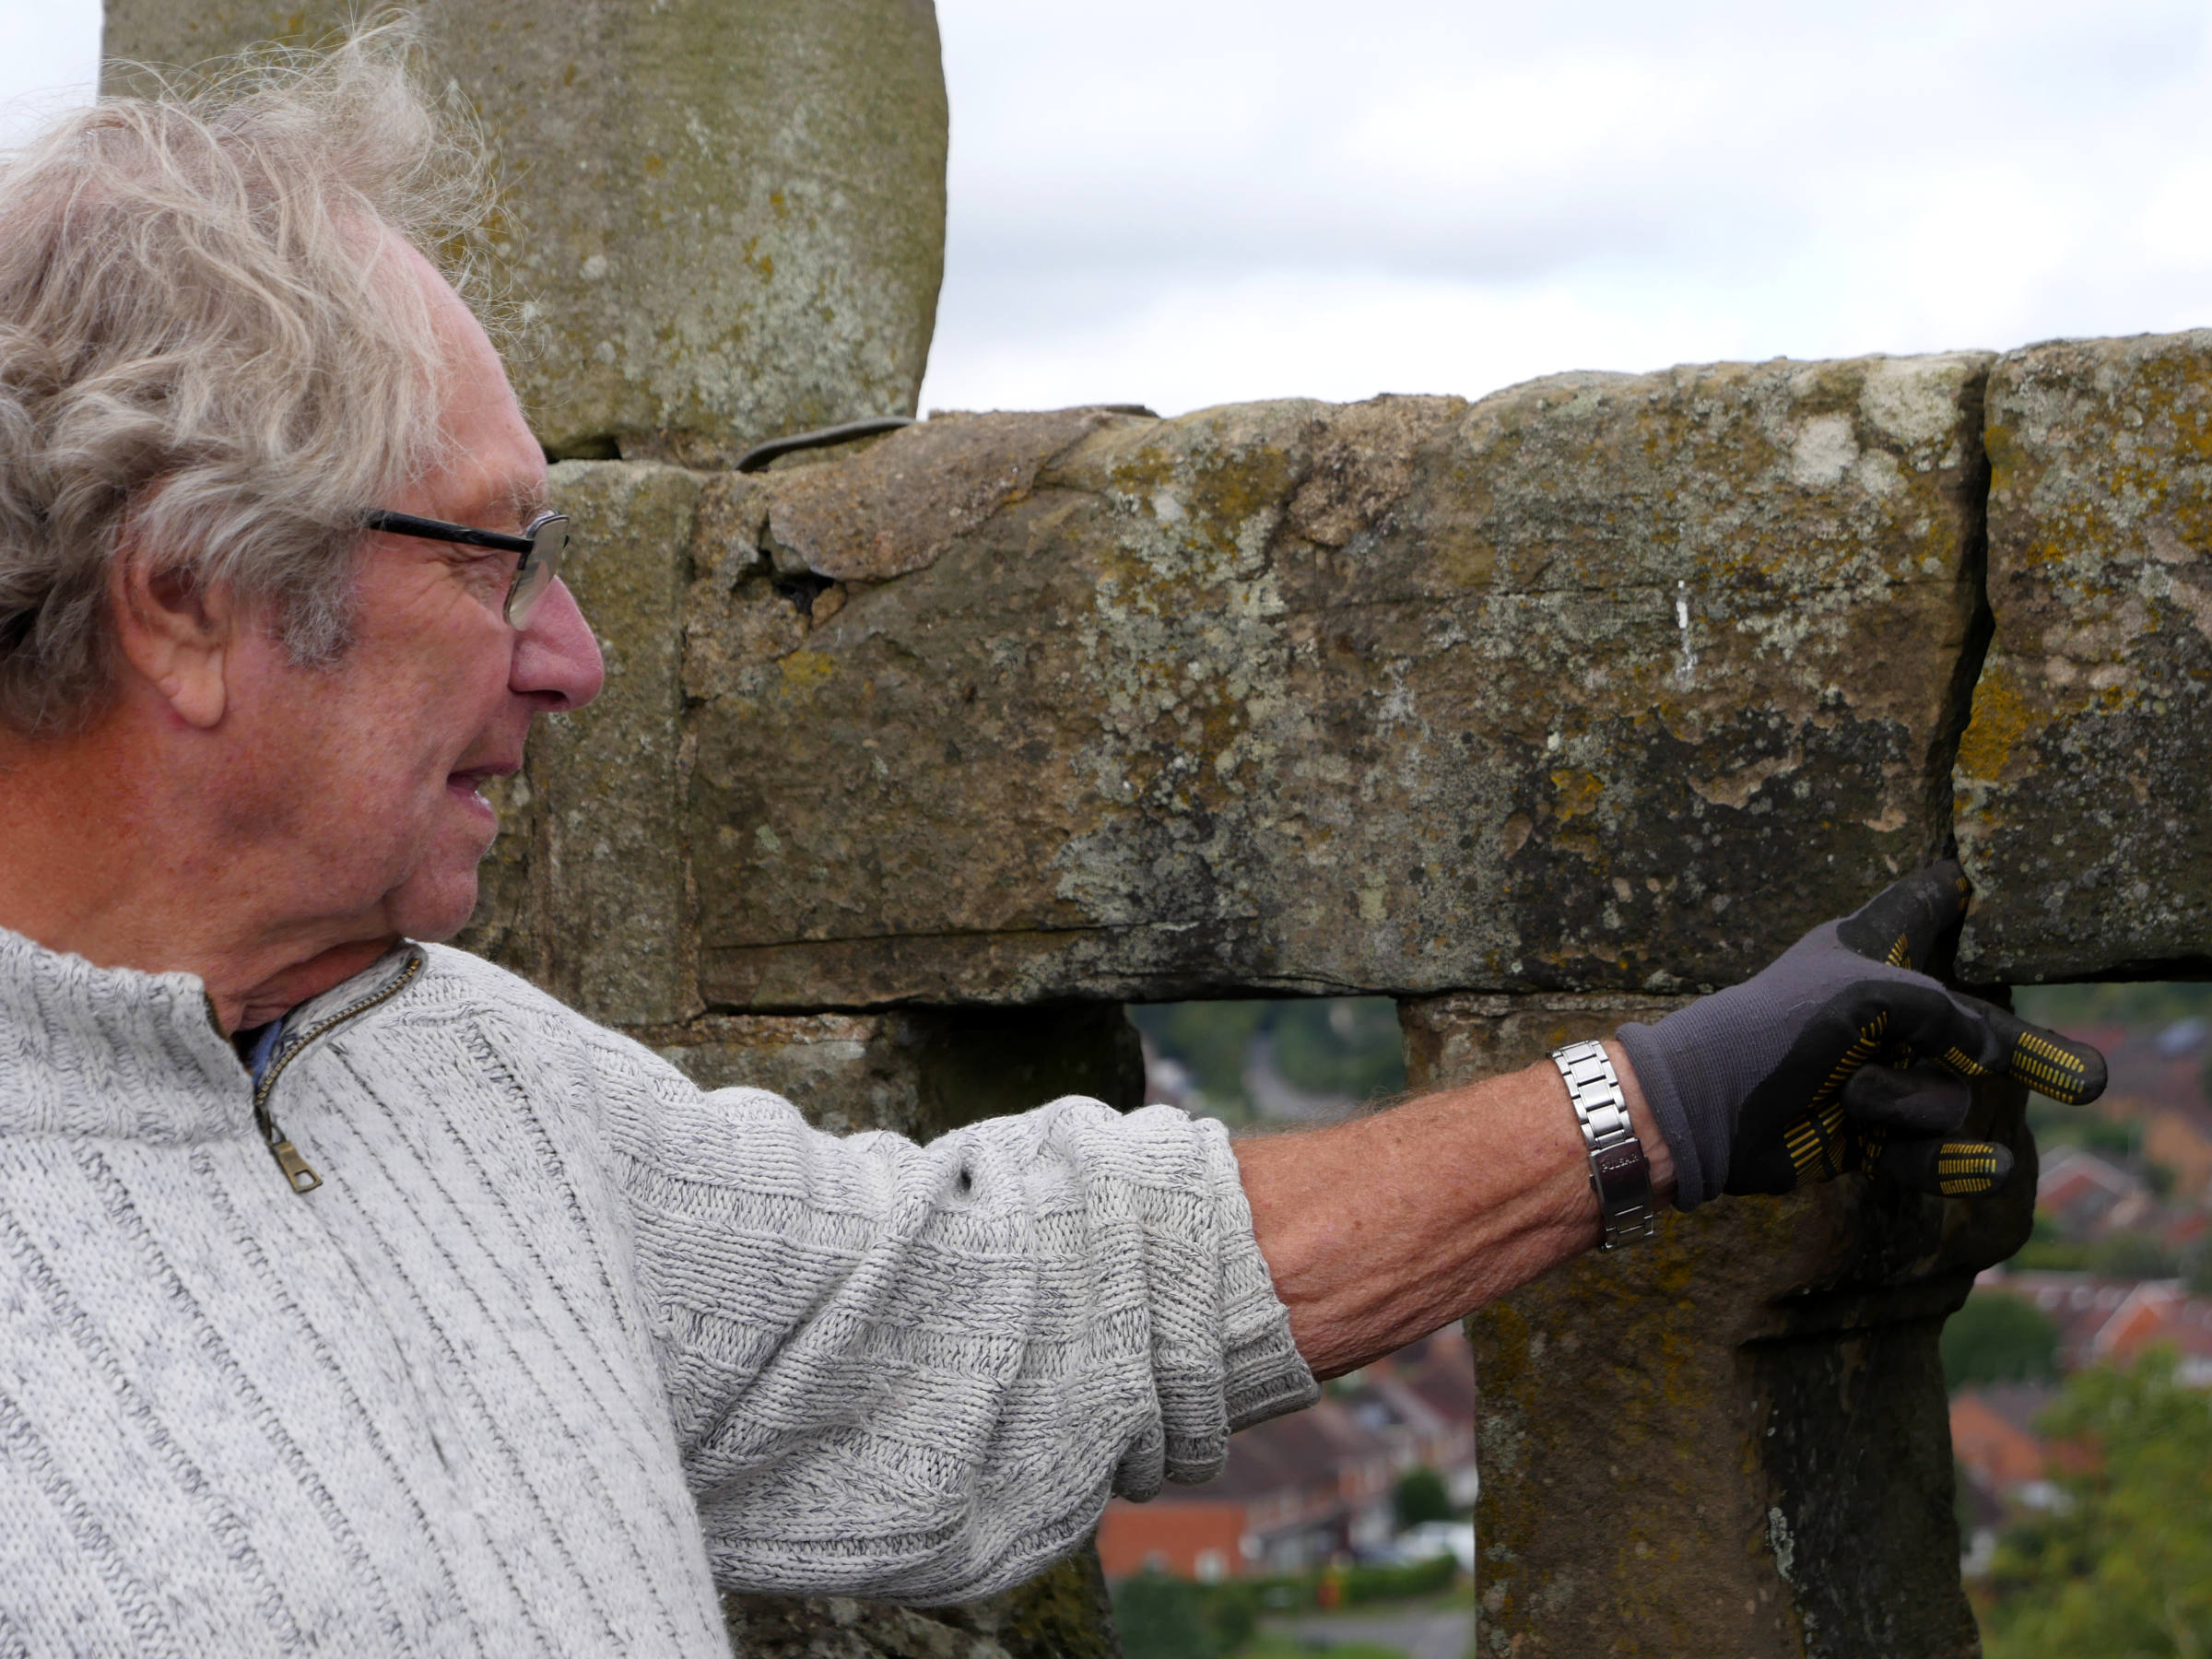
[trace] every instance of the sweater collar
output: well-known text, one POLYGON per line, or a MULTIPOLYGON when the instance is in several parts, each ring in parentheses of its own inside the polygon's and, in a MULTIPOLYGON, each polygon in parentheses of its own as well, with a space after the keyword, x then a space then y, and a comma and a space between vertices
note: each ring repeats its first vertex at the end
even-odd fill
MULTIPOLYGON (((60 1134, 186 1143, 253 1132, 252 1089, 246 1068, 218 1026, 201 979, 187 972, 150 974, 124 969, 103 969, 0 927, 0 1134, 60 1134)), ((393 971, 389 956, 344 984, 317 997, 296 1014, 340 1006, 393 971)))

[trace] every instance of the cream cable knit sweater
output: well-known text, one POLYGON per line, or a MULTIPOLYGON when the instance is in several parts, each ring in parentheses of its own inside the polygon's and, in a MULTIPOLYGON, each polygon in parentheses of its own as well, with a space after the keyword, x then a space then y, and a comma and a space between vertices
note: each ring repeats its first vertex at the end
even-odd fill
MULTIPOLYGON (((1229 1431, 1315 1396, 1254 1243, 1232 1156, 1219 1129, 1158 1107, 1124 1117, 1078 1098, 958 1131, 923 1148, 886 1133, 834 1139, 764 1091, 700 1092, 662 1061, 477 959, 435 947, 404 990, 307 1042, 274 1083, 272 1115, 324 1182, 295 1194, 253 1124, 248 1079, 193 977, 100 971, 0 930, 0 1654, 722 1654, 714 1584, 932 1601, 976 1595, 1018 1580, 1082 1539, 1112 1489, 1137 1497, 1217 1470, 1229 1431)), ((295 1016, 301 1032, 393 982, 408 960, 397 955, 295 1016)))

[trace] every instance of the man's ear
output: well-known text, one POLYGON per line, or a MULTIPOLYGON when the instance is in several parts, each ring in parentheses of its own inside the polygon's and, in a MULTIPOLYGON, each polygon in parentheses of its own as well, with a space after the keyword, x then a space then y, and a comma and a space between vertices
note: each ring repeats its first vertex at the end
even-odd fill
POLYGON ((207 730, 221 721, 228 702, 228 679, 239 618, 228 591, 201 582, 190 569, 161 569, 138 547, 126 541, 117 553, 110 577, 110 602, 120 653, 124 662, 185 724, 207 730))

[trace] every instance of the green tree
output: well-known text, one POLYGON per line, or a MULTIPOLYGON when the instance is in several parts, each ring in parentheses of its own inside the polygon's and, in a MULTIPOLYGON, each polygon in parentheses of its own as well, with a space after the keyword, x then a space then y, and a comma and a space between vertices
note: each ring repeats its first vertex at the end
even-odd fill
POLYGON ((1451 1519, 1453 1508, 1445 1482, 1438 1472, 1427 1466, 1418 1466, 1409 1471, 1396 1482, 1393 1495, 1394 1512, 1400 1531, 1423 1523, 1451 1519))
POLYGON ((1132 1022, 1150 1040, 1158 1051, 1183 1064, 1212 1110, 1230 1122, 1242 1122, 1250 1113, 1241 1081, 1246 1053, 1253 1038, 1268 1019, 1275 1004, 1260 1000, 1135 1005, 1127 1010, 1132 1022))
POLYGON ((1125 1659, 1219 1659, 1224 1650, 1204 1618, 1202 1587, 1148 1569, 1120 1582, 1112 1594, 1115 1623, 1125 1659))
POLYGON ((2019 987, 2014 992, 2015 1006, 2023 1018, 2060 1029, 2099 1024, 2120 1025, 2135 1028, 2163 1027, 2188 1018, 2212 1018, 2212 983, 2198 982, 2135 982, 2098 984, 2019 987))
POLYGON ((2212 1245, 2199 1244, 2190 1261, 2187 1269, 2187 1287, 2191 1294, 2198 1296, 2212 1295, 2212 1245))
POLYGON ((1128 1016, 1159 1053, 1182 1062, 1205 1097, 1205 1108, 1232 1123, 1245 1121, 1251 1113, 1242 1081, 1253 1040, 1264 1033, 1272 1038, 1275 1066, 1290 1084, 1313 1093, 1339 1093, 1363 1102, 1399 1094, 1405 1088, 1403 1041, 1394 1001, 1382 996, 1135 1005, 1128 1016))
POLYGON ((2041 1428, 2058 1438, 2082 1440, 2095 1447, 2100 1464, 2093 1474, 2065 1477, 2066 1505, 2007 1528, 1994 1561, 1984 1632, 1987 1659, 2198 1659, 2212 1653, 2212 1397, 2179 1382, 2172 1353, 2156 1349, 2127 1371, 2090 1369, 2073 1377, 2041 1428))
POLYGON ((2174 1255, 2153 1237, 2136 1233, 2119 1233, 2092 1242, 2084 1264, 2088 1271, 2119 1278, 2161 1278, 2179 1276, 2180 1265, 2174 1255))
POLYGON ((1945 1324, 1939 1347, 1948 1388, 1952 1391, 1983 1384, 2045 1379, 2054 1375, 2059 1332, 2055 1323, 2027 1300, 2003 1291, 1986 1288, 1971 1293, 1964 1306, 1945 1324))
POLYGON ((1345 1094, 1362 1102, 1401 1094, 1405 1088, 1404 1041, 1394 1000, 1382 997, 1347 997, 1277 1003, 1269 1026, 1277 1067, 1287 1080, 1310 1091, 1345 1094))

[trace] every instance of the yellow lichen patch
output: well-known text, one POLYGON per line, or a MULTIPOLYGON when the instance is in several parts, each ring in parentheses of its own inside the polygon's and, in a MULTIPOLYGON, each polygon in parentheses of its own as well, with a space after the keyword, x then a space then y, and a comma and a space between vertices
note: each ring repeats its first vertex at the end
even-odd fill
POLYGON ((2019 445, 2014 429, 2002 420, 1993 418, 1985 425, 1983 432, 1983 449, 1990 469, 1990 491, 1993 497, 2001 497, 2008 493, 2018 483, 2021 461, 2019 445))
POLYGON ((1564 769, 1550 772, 1550 780, 1559 794, 1555 806, 1556 816, 1561 822, 1595 809, 1603 790, 1602 781, 1588 771, 1564 769))
POLYGON ((1963 778, 1993 782, 2000 780, 2015 747, 2039 721, 2039 712, 2021 692, 2007 664, 1993 663, 1975 688, 1970 722, 1959 749, 1955 771, 1963 778))
POLYGON ((778 665, 783 694, 790 697, 807 697, 836 676, 836 662, 830 654, 809 649, 800 649, 781 659, 778 665))
MULTIPOLYGON (((1211 454, 1192 454, 1154 441, 1113 469, 1112 487, 1153 506, 1154 515, 1177 524, 1177 538, 1189 543, 1194 535, 1217 553, 1238 552, 1241 532, 1258 514, 1278 512, 1290 493, 1297 473, 1291 456, 1281 449, 1261 443, 1211 454)), ((1190 437, 1169 429, 1168 439, 1190 437)))

